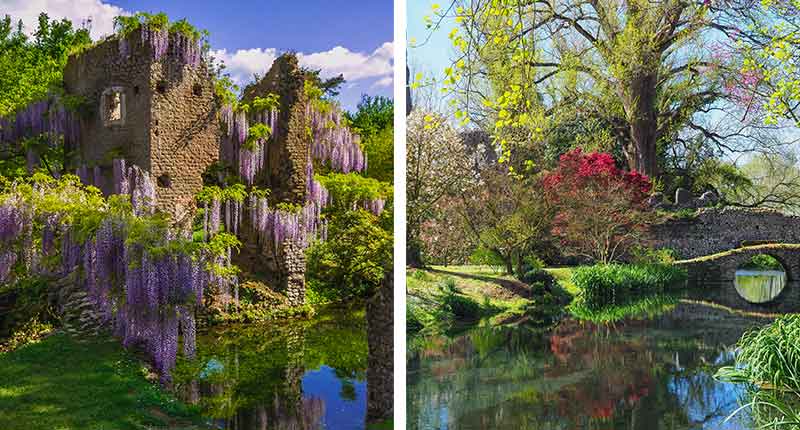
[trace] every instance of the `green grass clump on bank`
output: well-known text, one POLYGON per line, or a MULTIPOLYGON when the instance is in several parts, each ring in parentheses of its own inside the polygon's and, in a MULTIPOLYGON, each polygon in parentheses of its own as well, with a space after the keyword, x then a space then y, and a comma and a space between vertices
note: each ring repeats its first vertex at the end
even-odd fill
POLYGON ((142 365, 113 339, 89 339, 81 343, 63 334, 56 334, 30 345, 0 355, 0 429, 41 430, 144 429, 194 429, 205 428, 197 410, 182 403, 146 379, 142 365))
POLYGON ((572 280, 579 290, 577 302, 583 307, 591 311, 599 311, 613 307, 619 307, 635 303, 646 297, 653 297, 671 292, 684 285, 687 278, 687 270, 669 265, 621 265, 611 264, 580 267, 574 270, 572 280))
POLYGON ((618 306, 611 306, 598 310, 592 310, 582 306, 578 300, 568 306, 568 312, 577 319, 589 321, 600 324, 612 323, 626 319, 649 319, 665 313, 673 309, 679 303, 679 297, 668 294, 662 294, 653 296, 644 297, 627 304, 618 306))
POLYGON ((759 428, 790 429, 800 428, 800 314, 791 314, 780 317, 768 326, 745 333, 738 342, 739 353, 734 366, 724 367, 717 372, 716 378, 727 382, 742 383, 749 385, 749 402, 744 405, 750 412, 759 428))

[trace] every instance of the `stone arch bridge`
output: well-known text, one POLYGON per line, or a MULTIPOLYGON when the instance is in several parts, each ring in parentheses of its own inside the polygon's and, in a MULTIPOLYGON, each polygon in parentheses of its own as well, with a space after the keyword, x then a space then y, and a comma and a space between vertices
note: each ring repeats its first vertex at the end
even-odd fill
POLYGON ((688 275, 689 297, 720 304, 731 308, 749 311, 775 313, 800 312, 800 244, 763 244, 742 247, 712 255, 674 262, 676 265, 687 269, 688 275), (776 298, 766 303, 757 304, 746 301, 736 290, 734 283, 737 268, 746 263, 754 256, 763 254, 770 255, 780 262, 786 273, 786 285, 776 298))
POLYGON ((680 259, 675 264, 686 268, 689 275, 689 297, 716 303, 735 309, 769 313, 800 312, 800 217, 784 214, 778 211, 765 209, 719 208, 703 208, 688 216, 669 218, 652 229, 649 245, 654 248, 668 248, 674 251, 680 259), (779 295, 770 302, 760 304, 750 303, 740 296, 734 285, 735 273, 739 266, 758 254, 766 254, 774 257, 782 264, 786 273, 786 285, 779 295))

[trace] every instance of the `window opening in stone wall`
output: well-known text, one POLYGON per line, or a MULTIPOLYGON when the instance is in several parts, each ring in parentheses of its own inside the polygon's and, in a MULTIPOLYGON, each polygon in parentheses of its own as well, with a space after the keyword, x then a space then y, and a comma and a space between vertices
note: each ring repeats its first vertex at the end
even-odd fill
POLYGON ((103 121, 106 126, 115 125, 120 125, 124 122, 126 109, 125 108, 125 95, 122 87, 112 87, 103 92, 101 100, 101 108, 103 121))
POLYGON ((202 87, 199 83, 195 83, 193 86, 192 91, 195 96, 201 96, 202 94, 202 87))
POLYGON ((156 89, 158 93, 163 94, 166 92, 166 88, 167 86, 166 81, 162 80, 158 82, 156 86, 156 89))
POLYGON ((171 177, 167 174, 161 174, 157 179, 157 183, 159 187, 164 188, 171 188, 171 177))
POLYGON ((133 90, 134 95, 138 95, 139 93, 139 86, 135 86, 134 85, 133 90))

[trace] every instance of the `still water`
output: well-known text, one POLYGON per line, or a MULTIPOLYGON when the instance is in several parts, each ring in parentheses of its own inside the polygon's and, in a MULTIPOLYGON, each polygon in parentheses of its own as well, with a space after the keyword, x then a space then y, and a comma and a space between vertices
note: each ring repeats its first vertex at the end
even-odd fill
POLYGON ((740 269, 735 271, 735 286, 738 293, 746 300, 752 303, 767 303, 779 296, 786 284, 786 273, 782 270, 756 270, 740 269))
POLYGON ((197 337, 198 360, 190 365, 185 365, 176 372, 176 380, 185 399, 200 406, 204 414, 216 428, 230 430, 307 430, 328 429, 359 430, 365 428, 366 401, 367 337, 364 309, 344 311, 340 309, 321 314, 309 321, 283 321, 265 324, 218 327, 197 337))
POLYGON ((715 316, 706 320, 695 319, 696 315, 712 315, 706 310, 682 304, 671 314, 649 321, 629 322, 612 328, 571 321, 564 322, 552 332, 544 333, 522 327, 474 328, 458 335, 427 338, 408 354, 408 416, 410 429, 464 430, 469 429, 631 429, 651 430, 720 429, 735 430, 752 428, 746 413, 725 420, 739 405, 743 390, 740 386, 715 381, 712 376, 720 366, 732 364, 735 351, 731 348, 746 329, 758 323, 746 319, 715 316))

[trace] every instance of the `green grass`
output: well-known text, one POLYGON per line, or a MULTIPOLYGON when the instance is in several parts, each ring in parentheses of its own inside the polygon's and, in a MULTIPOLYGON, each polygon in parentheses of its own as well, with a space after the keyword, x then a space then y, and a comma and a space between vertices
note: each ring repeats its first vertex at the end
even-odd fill
POLYGON ((572 280, 574 268, 570 267, 565 267, 563 268, 546 268, 545 270, 555 277, 559 284, 568 292, 574 296, 578 295, 579 289, 572 280))
POLYGON ((575 301, 568 306, 568 310, 575 318, 600 324, 606 324, 628 319, 650 319, 673 309, 679 303, 679 298, 675 296, 667 294, 644 297, 624 305, 610 306, 597 310, 593 310, 581 305, 580 301, 575 301))
POLYGON ((188 407, 146 380, 141 363, 128 353, 114 339, 94 339, 81 343, 63 334, 56 334, 8 353, 0 354, 0 429, 9 430, 70 430, 183 429, 195 429, 204 428, 196 409, 188 407))

